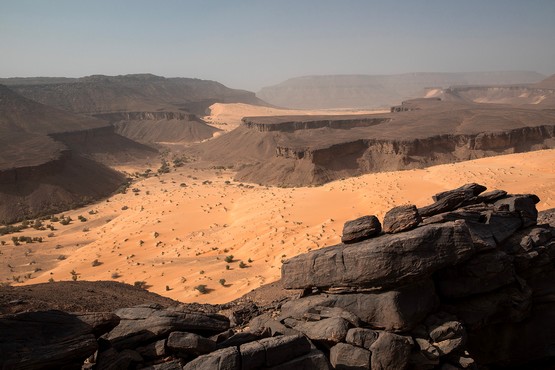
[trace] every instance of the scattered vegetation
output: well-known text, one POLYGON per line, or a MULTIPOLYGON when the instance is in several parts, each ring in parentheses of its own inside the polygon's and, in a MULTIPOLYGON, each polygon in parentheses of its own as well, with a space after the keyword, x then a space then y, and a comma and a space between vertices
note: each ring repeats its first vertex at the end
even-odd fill
POLYGON ((196 286, 193 288, 199 292, 199 293, 203 294, 207 294, 209 292, 206 285, 202 284, 196 286))
POLYGON ((225 286, 226 282, 226 279, 223 279, 223 278, 219 280, 220 285, 225 286))
POLYGON ((233 255, 229 255, 225 257, 224 261, 228 263, 234 262, 233 261, 234 256, 233 255))
POLYGON ((240 269, 241 268, 245 268, 249 266, 246 264, 245 264, 242 260, 239 264, 240 269))
POLYGON ((91 262, 92 267, 96 267, 102 265, 102 261, 101 263, 98 259, 94 259, 96 260, 92 261, 92 264, 91 262))
POLYGON ((146 289, 147 285, 146 281, 135 281, 133 285, 138 288, 143 289, 147 290, 146 289))

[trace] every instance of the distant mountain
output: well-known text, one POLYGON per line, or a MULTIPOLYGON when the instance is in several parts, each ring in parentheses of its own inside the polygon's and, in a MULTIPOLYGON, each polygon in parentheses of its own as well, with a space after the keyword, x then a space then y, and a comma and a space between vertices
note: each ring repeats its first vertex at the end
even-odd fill
POLYGON ((533 87, 543 89, 555 89, 555 74, 553 74, 545 79, 533 85, 533 87))
POLYGON ((207 108, 216 102, 225 103, 243 103, 261 105, 266 104, 256 97, 254 93, 249 91, 232 89, 214 81, 186 78, 166 78, 149 74, 133 74, 131 75, 112 76, 96 75, 79 78, 51 78, 41 77, 0 79, 0 84, 5 84, 21 95, 41 103, 77 113, 98 113, 130 111, 136 112, 141 111, 153 112, 158 111, 185 111, 195 114, 204 115, 207 108))
POLYGON ((407 99, 423 96, 424 89, 432 87, 443 88, 456 85, 490 85, 523 84, 535 83, 546 77, 542 74, 526 71, 504 71, 500 72, 437 73, 412 73, 392 75, 347 75, 307 76, 289 79, 279 84, 261 89, 257 94, 259 98, 271 104, 282 107, 305 109, 347 108, 367 108, 388 107, 407 99))

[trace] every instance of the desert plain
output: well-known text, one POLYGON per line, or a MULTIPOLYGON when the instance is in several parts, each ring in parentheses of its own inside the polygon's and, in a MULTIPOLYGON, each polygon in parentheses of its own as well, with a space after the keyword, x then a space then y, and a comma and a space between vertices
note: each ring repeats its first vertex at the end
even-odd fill
MULTIPOLYGON (((555 208, 555 149, 491 157, 413 170, 375 173, 336 181, 315 187, 282 188, 233 181, 233 169, 207 167, 190 163, 182 167, 171 167, 170 172, 135 178, 126 192, 56 216, 69 216, 73 221, 67 225, 48 221, 56 229, 41 231, 27 228, 20 235, 42 238, 43 242, 12 244, 12 234, 0 237, 0 242, 6 243, 0 256, 3 267, 0 271, 0 281, 16 285, 35 284, 49 281, 80 280, 109 280, 142 285, 152 292, 183 302, 216 303, 228 302, 280 277, 282 260, 305 252, 339 243, 344 222, 365 215, 375 215, 382 219, 385 212, 394 206, 411 203, 419 207, 430 203, 433 194, 472 182, 482 183, 490 190, 503 189, 511 193, 534 193, 540 197, 539 210, 555 208)), ((209 121, 228 121, 238 125, 237 117, 250 114, 241 113, 240 106, 231 103, 227 112, 224 105, 218 105, 209 121)), ((129 174, 157 168, 160 163, 148 163, 140 165, 117 168, 129 174)))

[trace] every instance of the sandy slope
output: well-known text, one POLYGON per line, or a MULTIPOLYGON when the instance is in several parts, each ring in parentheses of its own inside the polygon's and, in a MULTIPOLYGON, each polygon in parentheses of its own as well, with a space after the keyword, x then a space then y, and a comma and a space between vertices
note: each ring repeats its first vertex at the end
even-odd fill
POLYGON ((185 302, 227 302, 261 285, 279 279, 281 259, 339 242, 343 222, 367 214, 376 214, 382 220, 384 212, 393 206, 410 202, 420 206, 430 203, 430 195, 471 182, 479 182, 491 189, 501 188, 514 193, 536 193, 541 197, 540 210, 555 206, 555 149, 535 152, 487 158, 455 164, 441 165, 426 169, 372 174, 327 184, 321 187, 286 189, 243 185, 232 181, 232 172, 224 172, 181 169, 162 176, 145 179, 133 185, 138 191, 114 196, 108 200, 68 213, 75 221, 66 227, 56 223, 55 237, 45 237, 50 231, 23 231, 23 235, 44 236, 45 242, 12 247, 11 234, 0 238, 8 243, 0 248, 3 267, 0 271, 1 281, 11 281, 18 276, 28 284, 56 280, 70 280, 72 269, 84 280, 115 280, 127 282, 145 281, 154 292, 185 302), (193 287, 203 283, 210 290, 208 294, 200 294, 193 287), (223 261, 227 255, 234 255, 234 261, 230 263, 223 261), (89 219, 83 223, 77 220, 79 214, 89 219), (91 262, 96 259, 103 264, 93 267, 91 262), (26 281, 23 276, 29 272, 32 277, 26 281), (67 256, 65 260, 57 260, 58 255, 67 256), (249 267, 239 268, 241 260, 249 267), (225 278, 225 287, 218 282, 225 278), (90 215, 91 209, 98 213, 90 215))
POLYGON ((305 115, 313 115, 368 114, 389 112, 389 110, 366 110, 346 109, 324 110, 305 110, 283 109, 237 103, 230 104, 216 103, 210 106, 210 115, 203 117, 206 122, 225 131, 230 131, 240 125, 242 117, 263 116, 305 115))

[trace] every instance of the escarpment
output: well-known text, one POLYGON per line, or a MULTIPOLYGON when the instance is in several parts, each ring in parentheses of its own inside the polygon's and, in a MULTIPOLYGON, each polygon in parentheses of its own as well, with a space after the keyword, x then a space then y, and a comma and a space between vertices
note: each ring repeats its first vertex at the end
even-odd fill
POLYGON ((116 134, 113 127, 106 122, 96 118, 81 116, 50 107, 22 97, 6 87, 0 86, 0 223, 10 223, 32 217, 65 210, 109 195, 116 191, 126 180, 124 176, 106 166, 115 162, 122 163, 155 156, 157 151, 116 134))
POLYGON ((502 369, 525 368, 546 369, 555 359, 555 301, 555 227, 537 220, 549 220, 552 212, 544 212, 539 218, 536 205, 540 200, 534 194, 509 194, 501 190, 486 192, 486 187, 473 183, 434 195, 432 204, 422 207, 403 205, 391 209, 381 221, 370 215, 346 222, 343 232, 343 243, 296 256, 282 263, 282 285, 286 288, 302 289, 302 293, 267 304, 242 300, 216 306, 191 304, 169 307, 153 304, 144 304, 111 312, 66 313, 59 311, 28 312, 0 316, 0 327, 5 328, 0 335, 0 367, 35 369, 68 365, 97 369, 119 368, 174 369, 413 369, 502 369))

